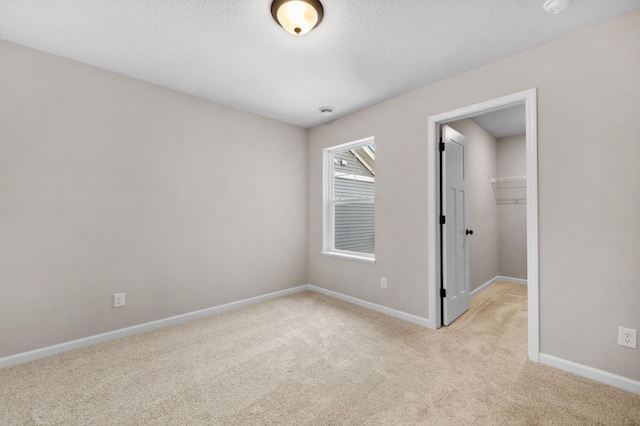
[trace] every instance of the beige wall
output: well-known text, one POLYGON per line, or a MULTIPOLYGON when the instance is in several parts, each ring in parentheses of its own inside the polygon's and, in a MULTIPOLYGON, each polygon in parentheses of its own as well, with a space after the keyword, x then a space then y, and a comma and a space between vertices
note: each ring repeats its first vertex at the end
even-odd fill
POLYGON ((466 137, 468 143, 467 152, 469 179, 468 195, 469 213, 469 228, 475 232, 469 239, 469 267, 470 289, 472 291, 499 275, 498 209, 490 180, 496 176, 497 158, 497 146, 495 138, 471 119, 465 119, 448 125, 466 137))
POLYGON ((640 77, 640 11, 628 15, 457 76, 433 84, 310 130, 309 135, 309 283, 424 317, 428 316, 427 271, 427 117, 530 88, 538 88, 540 299, 540 346, 541 352, 640 381, 640 352, 616 345, 618 325, 640 330, 640 261, 640 199, 638 195, 640 144, 636 143, 640 130, 640 77), (322 257, 322 148, 372 135, 376 138, 376 265, 322 257), (379 287, 379 276, 390 278, 387 290, 379 287))
MULTIPOLYGON (((526 217, 526 204, 522 202, 515 202, 505 201, 497 204, 498 230, 498 265, 499 275, 512 278, 527 279, 527 240, 526 217)), ((526 176, 526 145, 525 134, 511 137, 498 139, 497 144, 497 177, 526 176)))
POLYGON ((306 130, 287 125, 5 42, 0 42, 0 295, 0 357, 305 284, 307 279, 306 130), (111 308, 114 292, 126 292, 126 308, 111 308))

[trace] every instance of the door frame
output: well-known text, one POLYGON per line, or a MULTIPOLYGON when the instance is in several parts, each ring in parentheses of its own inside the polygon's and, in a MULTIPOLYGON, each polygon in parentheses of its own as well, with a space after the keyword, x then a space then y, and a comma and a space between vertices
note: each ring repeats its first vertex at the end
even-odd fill
POLYGON ((538 206, 537 113, 537 88, 527 90, 428 117, 428 155, 427 159, 428 175, 428 270, 429 318, 433 329, 441 328, 441 306, 439 292, 441 274, 440 265, 440 252, 439 209, 440 175, 438 160, 439 125, 445 124, 489 112, 521 104, 525 104, 526 128, 526 191, 527 201, 526 205, 527 225, 527 282, 528 304, 528 358, 538 363, 539 357, 539 251, 538 206))

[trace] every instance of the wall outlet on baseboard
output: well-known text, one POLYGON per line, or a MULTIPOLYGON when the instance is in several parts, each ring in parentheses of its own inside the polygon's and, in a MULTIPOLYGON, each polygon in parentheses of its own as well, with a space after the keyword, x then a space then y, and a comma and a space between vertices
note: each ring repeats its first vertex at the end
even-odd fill
POLYGON ((637 330, 632 329, 623 327, 619 327, 618 332, 618 343, 619 345, 635 349, 637 349, 637 330))
POLYGON ((381 289, 382 288, 387 288, 387 278, 385 277, 381 277, 380 282, 381 289))
POLYGON ((113 306, 115 308, 120 307, 124 307, 125 305, 125 293, 116 293, 115 295, 114 293, 113 306))

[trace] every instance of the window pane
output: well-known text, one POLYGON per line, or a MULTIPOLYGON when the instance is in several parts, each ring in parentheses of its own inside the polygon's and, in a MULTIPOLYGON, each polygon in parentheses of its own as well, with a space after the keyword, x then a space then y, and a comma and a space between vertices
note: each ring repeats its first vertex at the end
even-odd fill
POLYGON ((359 148, 336 152, 334 154, 334 199, 356 198, 365 197, 374 198, 375 168, 374 152, 367 145, 359 148))
POLYGON ((323 237, 323 250, 329 255, 336 255, 351 258, 346 252, 369 263, 375 263, 375 228, 374 224, 375 196, 375 147, 373 136, 338 146, 326 148, 323 152, 326 179, 323 184, 326 196, 323 209, 324 228, 323 237))
POLYGON ((349 204, 335 205, 335 249, 365 253, 374 254, 375 231, 374 226, 374 203, 353 203, 349 204))

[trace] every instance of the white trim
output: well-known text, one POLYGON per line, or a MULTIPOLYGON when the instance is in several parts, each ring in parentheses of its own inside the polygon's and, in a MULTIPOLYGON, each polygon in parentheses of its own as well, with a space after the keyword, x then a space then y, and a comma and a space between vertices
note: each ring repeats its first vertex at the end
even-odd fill
POLYGON ((375 257, 366 257, 363 255, 350 254, 345 252, 335 251, 325 251, 321 252, 322 257, 323 256, 355 261, 371 264, 375 264, 376 262, 375 257))
POLYGON ((640 381, 638 381, 580 364, 550 355, 542 353, 539 353, 539 363, 546 365, 587 378, 640 395, 640 381))
MULTIPOLYGON (((207 316, 304 291, 309 290, 397 318, 430 328, 434 328, 432 322, 428 319, 349 296, 312 285, 308 284, 205 309, 100 334, 0 358, 0 369, 87 346, 128 336, 207 316)), ((635 393, 640 395, 640 381, 638 381, 546 354, 540 352, 539 357, 540 363, 625 390, 635 393)), ((501 277, 497 276, 473 292, 478 292, 497 281, 501 277)))
POLYGON ((498 275, 483 284, 479 287, 470 292, 470 296, 473 297, 493 284, 498 281, 505 281, 510 282, 516 284, 520 284, 527 285, 527 280, 509 277, 503 276, 498 275))
POLYGON ((358 175, 353 176, 355 175, 352 173, 342 173, 334 171, 334 176, 335 178, 352 180, 375 183, 375 177, 371 177, 358 175))
POLYGON ((145 332, 195 319, 254 304, 285 296, 303 291, 310 290, 378 312, 427 327, 433 328, 429 319, 417 316, 328 290, 309 284, 300 286, 221 305, 129 327, 54 345, 0 358, 0 368, 4 368, 34 360, 80 348, 145 332))
POLYGON ((0 368, 3 368, 38 359, 68 351, 148 331, 191 320, 261 302, 307 290, 309 289, 307 284, 296 287, 246 299, 196 311, 162 319, 79 339, 50 346, 0 358, 0 368))
POLYGON ((537 101, 537 89, 530 89, 525 97, 526 131, 526 183, 527 203, 526 207, 527 225, 527 272, 528 294, 528 345, 529 359, 538 362, 540 350, 539 320, 539 256, 538 203, 538 174, 537 101))
POLYGON ((434 328, 440 328, 439 279, 439 254, 438 246, 439 238, 437 226, 438 220, 438 199, 439 169, 437 158, 438 125, 519 104, 525 103, 526 125, 526 139, 527 241, 528 323, 528 357, 533 361, 538 361, 539 349, 539 289, 538 252, 539 248, 538 221, 537 132, 537 90, 534 88, 477 104, 432 116, 428 118, 428 155, 427 159, 428 181, 428 216, 428 275, 429 317, 434 328))
POLYGON ((428 256, 427 254, 428 282, 428 292, 429 302, 428 311, 432 326, 431 328, 436 329, 441 326, 439 295, 439 290, 440 286, 438 281, 440 265, 439 266, 440 253, 438 249, 439 235, 437 230, 438 224, 438 190, 439 180, 438 153, 436 149, 438 138, 438 128, 439 122, 433 117, 429 117, 428 122, 428 138, 427 142, 428 146, 427 167, 428 178, 427 201, 428 205, 427 216, 427 227, 428 233, 427 240, 428 256))
POLYGON ((335 249, 334 231, 335 223, 335 208, 336 204, 343 204, 359 202, 366 202, 375 204, 375 197, 371 198, 357 198, 341 200, 333 200, 334 188, 334 177, 336 177, 336 172, 334 168, 334 153, 348 149, 353 149, 369 145, 376 142, 374 136, 368 137, 334 146, 323 149, 323 217, 322 221, 323 235, 322 255, 327 256, 373 264, 375 263, 375 255, 369 255, 365 253, 349 252, 335 249))
POLYGON ((504 276, 497 276, 495 277, 496 281, 504 281, 516 284, 527 285, 528 281, 525 279, 516 278, 504 276))
POLYGON ((371 136, 349 142, 337 145, 324 149, 324 151, 331 151, 329 152, 338 151, 342 151, 346 149, 350 149, 371 144, 371 142, 374 142, 375 140, 374 136, 371 136))
POLYGON ((308 285, 309 290, 322 294, 366 308, 375 311, 397 318, 430 328, 433 328, 429 319, 417 316, 363 300, 357 298, 321 288, 313 285, 308 285))
POLYGON ((498 281, 498 276, 497 276, 486 282, 479 287, 475 289, 470 292, 470 296, 472 297, 476 295, 486 289, 493 284, 498 281))

